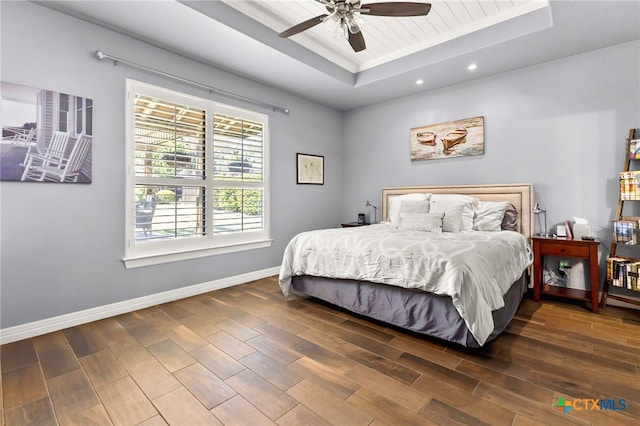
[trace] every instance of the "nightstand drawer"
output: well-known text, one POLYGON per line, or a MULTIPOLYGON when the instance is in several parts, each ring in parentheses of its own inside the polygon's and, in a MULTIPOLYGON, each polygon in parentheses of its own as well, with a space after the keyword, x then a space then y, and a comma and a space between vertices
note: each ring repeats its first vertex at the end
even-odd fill
POLYGON ((560 243, 545 242, 544 244, 541 244, 541 255, 550 255, 565 256, 578 257, 589 258, 589 247, 587 246, 572 245, 560 243))

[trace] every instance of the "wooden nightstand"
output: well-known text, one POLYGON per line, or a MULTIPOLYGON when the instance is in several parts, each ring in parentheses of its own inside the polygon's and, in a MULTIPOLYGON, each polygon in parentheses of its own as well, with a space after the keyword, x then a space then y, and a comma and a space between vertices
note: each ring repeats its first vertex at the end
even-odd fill
POLYGON ((369 225, 369 223, 360 224, 357 222, 351 222, 347 223, 343 223, 342 222, 341 227, 345 228, 349 227, 353 227, 364 226, 369 225))
POLYGON ((534 265, 534 300, 539 302, 541 293, 554 296, 586 301, 591 302, 593 312, 598 313, 598 288, 599 284, 598 277, 598 249, 599 241, 595 240, 589 241, 585 240, 553 238, 535 236, 532 237, 533 243, 534 265), (570 258, 577 258, 587 260, 589 266, 590 286, 590 290, 582 290, 553 286, 542 282, 543 260, 545 256, 554 256, 570 258))

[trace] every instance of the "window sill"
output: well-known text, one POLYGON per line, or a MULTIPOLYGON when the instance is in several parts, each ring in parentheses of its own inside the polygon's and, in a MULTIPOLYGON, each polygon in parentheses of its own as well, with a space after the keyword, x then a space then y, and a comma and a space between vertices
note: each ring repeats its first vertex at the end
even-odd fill
POLYGON ((271 246, 273 239, 263 240, 211 248, 177 252, 159 253, 141 256, 135 256, 124 258, 123 260, 126 269, 130 269, 161 264, 210 256, 269 247, 271 246))

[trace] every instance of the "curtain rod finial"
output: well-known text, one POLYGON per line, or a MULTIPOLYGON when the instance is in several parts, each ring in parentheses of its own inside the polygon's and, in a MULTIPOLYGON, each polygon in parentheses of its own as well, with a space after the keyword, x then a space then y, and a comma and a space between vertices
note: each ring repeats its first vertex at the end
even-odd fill
POLYGON ((106 58, 106 55, 100 50, 96 50, 94 53, 95 57, 98 59, 102 60, 106 58))

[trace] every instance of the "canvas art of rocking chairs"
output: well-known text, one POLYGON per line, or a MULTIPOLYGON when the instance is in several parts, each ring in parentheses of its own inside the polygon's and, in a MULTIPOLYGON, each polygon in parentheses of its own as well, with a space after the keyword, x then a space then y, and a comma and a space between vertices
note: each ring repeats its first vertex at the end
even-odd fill
POLYGON ((65 156, 67 141, 68 143, 68 133, 60 132, 54 132, 51 142, 46 149, 35 150, 26 154, 24 165, 25 169, 22 176, 21 180, 63 182, 77 182, 83 167, 85 161, 91 149, 92 137, 82 134, 79 135, 69 155, 65 156))

